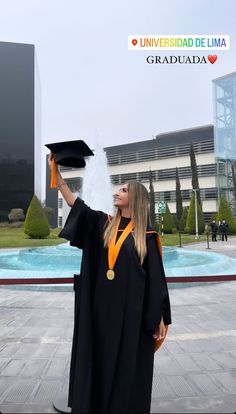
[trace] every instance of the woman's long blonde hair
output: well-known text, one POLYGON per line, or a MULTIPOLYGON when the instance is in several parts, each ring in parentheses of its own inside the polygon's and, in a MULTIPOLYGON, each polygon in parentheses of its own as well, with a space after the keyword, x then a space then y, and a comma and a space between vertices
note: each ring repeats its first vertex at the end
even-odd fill
MULTIPOLYGON (((136 181, 130 181, 128 183, 129 208, 131 213, 131 218, 134 224, 134 230, 133 234, 135 243, 135 247, 139 257, 142 264, 146 255, 147 250, 146 243, 146 232, 148 220, 149 210, 149 199, 148 192, 144 185, 136 181)), ((110 241, 113 235, 118 221, 121 216, 121 210, 118 208, 116 213, 109 223, 106 225, 104 233, 104 246, 108 247, 110 241)))

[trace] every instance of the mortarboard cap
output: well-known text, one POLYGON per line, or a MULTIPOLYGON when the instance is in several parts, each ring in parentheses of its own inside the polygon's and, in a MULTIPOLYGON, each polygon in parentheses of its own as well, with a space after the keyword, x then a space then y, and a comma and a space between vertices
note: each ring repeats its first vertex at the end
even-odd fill
POLYGON ((69 141, 49 144, 45 144, 47 148, 49 148, 51 152, 56 155, 56 163, 63 166, 78 168, 82 168, 85 166, 85 162, 84 157, 94 155, 91 150, 83 140, 78 140, 74 141, 69 141))
POLYGON ((58 165, 76 168, 82 168, 85 166, 85 162, 84 157, 95 155, 83 140, 77 140, 75 141, 70 141, 48 144, 44 144, 54 155, 52 166, 51 181, 51 188, 56 188, 56 167, 55 163, 60 164, 58 165))

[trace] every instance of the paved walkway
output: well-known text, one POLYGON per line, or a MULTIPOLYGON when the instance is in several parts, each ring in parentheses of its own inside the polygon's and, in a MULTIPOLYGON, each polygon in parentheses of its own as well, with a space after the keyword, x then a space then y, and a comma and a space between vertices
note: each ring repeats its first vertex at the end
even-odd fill
MULTIPOLYGON (((152 406, 152 413, 235 413, 236 406, 236 282, 224 282, 170 290, 173 322, 164 346, 156 353, 153 385, 152 406)), ((43 292, 0 288, 0 410, 4 413, 54 413, 53 402, 58 395, 67 395, 69 365, 73 324, 73 292, 43 292)), ((220 241, 210 245, 214 251, 236 257, 236 238, 231 238, 227 244, 220 241)), ((183 247, 205 250, 205 242, 183 247)))
MULTIPOLYGON (((199 242, 193 243, 186 245, 183 246, 184 249, 188 249, 201 250, 211 252, 211 251, 217 253, 223 254, 233 258, 236 258, 236 236, 228 236, 228 241, 223 243, 219 237, 221 236, 218 236, 218 240, 216 242, 212 242, 210 238, 209 243, 209 249, 206 247, 208 247, 207 242, 206 240, 199 242)), ((201 236, 201 239, 205 238, 207 236, 201 236)))
MULTIPOLYGON (((153 387, 152 412, 165 412, 169 413, 186 412, 218 412, 233 413, 236 409, 236 282, 222 283, 177 289, 170 289, 173 318, 173 324, 165 344, 155 357, 155 366, 153 387)), ((38 292, 13 290, 2 288, 0 292, 0 405, 2 413, 54 413, 53 402, 58 393, 67 392, 67 388, 73 319, 73 292, 38 292)))

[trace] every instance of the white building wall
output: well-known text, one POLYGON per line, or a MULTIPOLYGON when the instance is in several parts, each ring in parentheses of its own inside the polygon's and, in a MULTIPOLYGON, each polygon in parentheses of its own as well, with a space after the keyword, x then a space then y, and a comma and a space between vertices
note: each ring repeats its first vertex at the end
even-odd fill
MULTIPOLYGON (((189 154, 185 156, 175 157, 134 163, 117 165, 109 165, 108 167, 110 175, 124 174, 148 171, 149 170, 166 170, 172 168, 179 167, 177 168, 190 166, 190 159, 189 154)), ((174 178, 169 180, 161 180, 157 182, 153 182, 155 192, 176 191, 176 182, 174 178)), ((198 176, 200 189, 208 188, 206 189, 216 188, 216 176, 198 176)), ((202 165, 213 164, 215 163, 214 152, 210 153, 196 154, 196 162, 198 166, 202 165)), ((63 178, 68 179, 70 178, 83 177, 84 173, 84 169, 77 169, 79 170, 62 171, 63 178)), ((215 212, 217 208, 215 199, 211 199, 207 200, 202 200, 204 212, 215 212)), ((190 176, 189 178, 180 178, 181 190, 192 190, 192 180, 190 176)), ((168 205, 172 214, 176 212, 176 202, 168 201, 168 205)), ((120 184, 113 184, 113 194, 120 188, 120 184)), ((142 182, 149 191, 149 181, 145 182, 142 182)), ((183 201, 183 206, 189 206, 190 200, 188 201, 183 201)), ((63 213, 64 216, 66 210, 64 208, 59 211, 59 215, 63 213)), ((64 223, 66 217, 62 218, 64 223)), ((66 215, 67 217, 68 209, 66 215)))
MULTIPOLYGON (((180 167, 190 166, 190 158, 188 154, 187 156, 168 158, 163 159, 146 161, 142 162, 126 164, 116 165, 110 165, 109 170, 111 174, 120 174, 137 172, 141 172, 150 170, 159 170, 180 167)), ((206 153, 202 154, 196 154, 196 161, 197 165, 202 165, 211 164, 215 162, 214 155, 213 153, 206 153)))
MULTIPOLYGON (((209 212, 215 212, 217 207, 216 204, 216 200, 203 200, 202 203, 203 210, 205 213, 209 212)), ((168 202, 168 206, 169 208, 171 213, 175 213, 176 211, 176 202, 172 202, 170 201, 168 202)), ((188 201, 184 201, 183 203, 183 207, 188 206, 189 206, 190 202, 188 201)))

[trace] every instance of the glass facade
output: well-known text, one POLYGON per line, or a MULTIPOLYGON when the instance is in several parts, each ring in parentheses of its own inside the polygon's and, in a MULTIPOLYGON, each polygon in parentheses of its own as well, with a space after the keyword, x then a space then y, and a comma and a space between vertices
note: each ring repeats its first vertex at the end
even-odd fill
POLYGON ((41 127, 41 83, 38 62, 36 51, 35 50, 34 57, 34 191, 40 201, 45 199, 45 167, 44 163, 45 159, 42 158, 42 141, 41 136, 42 138, 41 127))
POLYGON ((224 194, 231 205, 236 214, 236 72, 224 76, 213 80, 213 84, 214 120, 214 130, 215 150, 215 154, 217 166, 217 183, 218 201, 222 193, 224 194))
POLYGON ((22 208, 25 213, 34 192, 34 112, 35 108, 34 101, 34 46, 30 45, 0 42, 0 149, 0 221, 8 221, 8 214, 12 208, 22 208))

